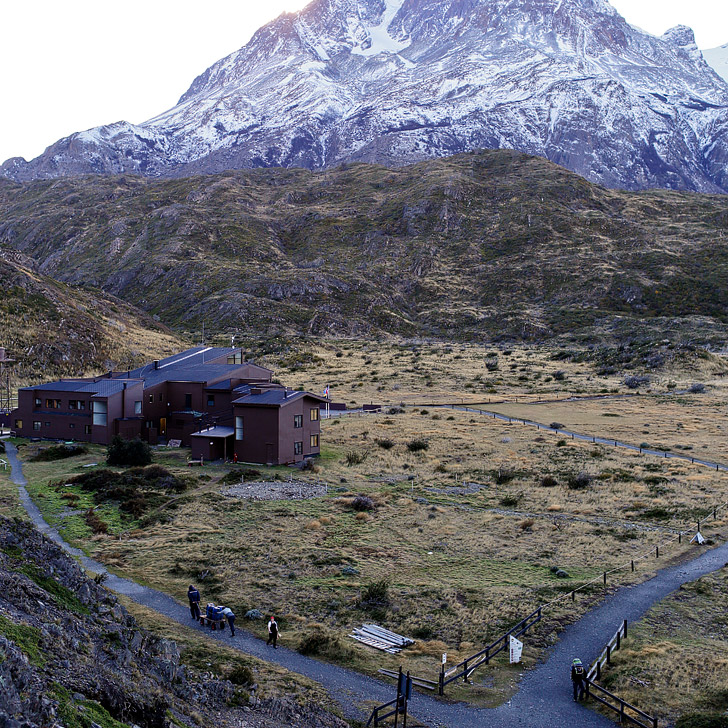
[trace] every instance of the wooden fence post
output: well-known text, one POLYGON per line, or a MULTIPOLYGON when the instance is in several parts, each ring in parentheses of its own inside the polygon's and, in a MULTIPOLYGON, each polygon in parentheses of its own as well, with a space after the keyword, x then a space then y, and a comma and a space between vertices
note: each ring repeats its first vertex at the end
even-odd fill
POLYGON ((445 670, 445 666, 446 665, 442 664, 438 682, 438 692, 440 696, 444 696, 444 684, 445 670))
POLYGON ((656 546, 656 558, 659 558, 659 546, 660 545, 656 546))
POLYGON ((606 647, 606 663, 611 666, 611 646, 608 644, 606 647))
POLYGON ((464 683, 468 683, 468 662, 467 659, 464 663, 464 670, 463 679, 464 683))
POLYGON ((605 587, 607 584, 607 573, 606 570, 603 574, 603 581, 605 587))
POLYGON ((625 639, 627 638, 628 626, 628 622, 625 618, 623 625, 623 635, 625 639))

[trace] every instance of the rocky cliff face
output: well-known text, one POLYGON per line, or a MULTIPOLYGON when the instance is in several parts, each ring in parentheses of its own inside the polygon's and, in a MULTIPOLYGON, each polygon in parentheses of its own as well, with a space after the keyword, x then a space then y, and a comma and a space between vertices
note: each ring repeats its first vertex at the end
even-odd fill
POLYGON ((728 191, 728 85, 703 60, 689 28, 679 26, 658 39, 630 26, 605 0, 315 0, 298 14, 286 14, 259 30, 245 47, 210 67, 193 82, 176 107, 137 127, 123 122, 75 134, 54 144, 35 161, 10 160, 1 167, 2 175, 18 180, 96 173, 131 172, 155 176, 177 176, 239 168, 274 166, 320 168, 357 160, 395 165, 480 148, 511 148, 543 156, 601 184, 630 189, 661 187, 717 192, 728 191))
POLYGON ((29 524, 0 517, 0 728, 76 728, 99 726, 159 728, 178 726, 214 725, 223 728, 269 728, 294 724, 303 728, 347 728, 344 722, 313 706, 306 708, 286 699, 261 701, 255 710, 229 707, 247 700, 247 695, 227 679, 200 675, 183 664, 176 644, 147 634, 105 588, 86 578, 74 561, 29 524))

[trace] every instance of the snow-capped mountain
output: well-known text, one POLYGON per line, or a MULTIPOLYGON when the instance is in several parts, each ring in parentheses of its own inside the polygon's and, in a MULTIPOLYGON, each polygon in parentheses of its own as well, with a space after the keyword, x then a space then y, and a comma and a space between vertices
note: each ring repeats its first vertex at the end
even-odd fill
POLYGON ((724 79, 728 82, 728 43, 716 48, 703 51, 703 55, 707 63, 724 79))
POLYGON ((2 175, 19 180, 77 174, 135 172, 147 175, 173 176, 255 166, 297 166, 319 168, 353 160, 397 164, 479 148, 512 148, 543 156, 604 185, 634 189, 658 187, 728 192, 728 85, 705 62, 688 27, 678 26, 659 39, 629 25, 605 0, 315 0, 297 14, 285 14, 259 30, 245 47, 210 67, 196 79, 174 108, 138 126, 122 122, 73 135, 58 142, 32 162, 10 159, 0 169, 2 175))

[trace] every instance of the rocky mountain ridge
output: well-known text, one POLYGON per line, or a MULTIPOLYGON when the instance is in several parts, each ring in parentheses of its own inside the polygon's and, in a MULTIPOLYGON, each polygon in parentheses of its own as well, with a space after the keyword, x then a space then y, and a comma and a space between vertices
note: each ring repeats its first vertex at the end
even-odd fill
POLYGON ((243 168, 283 166, 316 169, 359 160, 394 166, 481 148, 511 148, 548 158, 596 182, 615 188, 638 189, 657 187, 715 192, 728 192, 728 84, 705 62, 688 27, 678 26, 658 39, 631 26, 604 0, 314 0, 300 12, 285 14, 259 30, 246 46, 205 70, 193 83, 174 108, 139 126, 121 122, 81 132, 60 140, 31 162, 16 158, 1 165, 0 174, 15 181, 90 174, 136 173, 151 176, 181 176, 243 168))

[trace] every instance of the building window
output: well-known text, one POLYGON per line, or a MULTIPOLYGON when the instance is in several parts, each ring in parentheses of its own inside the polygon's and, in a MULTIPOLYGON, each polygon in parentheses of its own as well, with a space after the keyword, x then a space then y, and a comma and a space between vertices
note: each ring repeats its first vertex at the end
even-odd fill
POLYGON ((163 401, 163 394, 161 391, 158 395, 158 401, 161 402, 163 401))
POLYGON ((81 400, 69 400, 69 409, 74 410, 85 410, 85 401, 81 400))
POLYGON ((82 400, 80 400, 76 403, 78 404, 78 409, 81 410, 85 410, 86 408, 86 402, 82 400))
POLYGON ((75 429, 75 423, 69 423, 69 429, 75 429))
POLYGON ((142 401, 135 401, 134 404, 134 411, 135 415, 141 415, 142 413, 142 401))
POLYGON ((60 409, 61 407, 61 400, 55 399, 46 399, 45 404, 46 408, 49 409, 60 409))
POLYGON ((108 406, 106 401, 94 400, 93 403, 93 426, 101 426, 105 427, 107 424, 107 410, 108 406))
POLYGON ((15 422, 15 428, 18 429, 22 429, 23 427, 23 423, 22 419, 16 419, 15 422))
POLYGON ((154 396, 153 394, 149 394, 149 402, 151 405, 154 401, 154 396))
POLYGON ((42 426, 40 421, 34 421, 33 424, 33 430, 38 431, 41 429, 41 425, 42 426))
POLYGON ((35 397, 34 404, 35 407, 40 407, 42 406, 42 402, 41 398, 37 397, 35 397))
POLYGON ((303 427, 303 415, 294 415, 294 428, 299 428, 303 427))
POLYGON ((303 453, 303 442, 295 442, 294 445, 294 454, 297 455, 302 455, 303 453))
POLYGON ((319 446, 319 435, 317 434, 312 434, 310 438, 310 444, 311 448, 318 448, 319 446))
POLYGON ((211 394, 207 394, 207 406, 212 408, 215 404, 215 396, 211 394))
POLYGON ((46 428, 50 428, 51 427, 51 423, 50 421, 47 421, 43 423, 46 428))
POLYGON ((310 420, 313 421, 318 421, 319 419, 319 408, 314 408, 310 410, 310 420))
POLYGON ((242 441, 244 438, 244 418, 240 416, 235 416, 235 437, 236 441, 242 441))
POLYGON ((77 401, 75 400, 69 400, 68 407, 70 410, 74 410, 77 409, 77 401))
POLYGON ((86 435, 90 435, 92 431, 91 425, 85 425, 84 428, 84 432, 86 435))
POLYGON ((185 396, 185 409, 191 409, 192 405, 192 397, 191 393, 186 393, 185 396))

